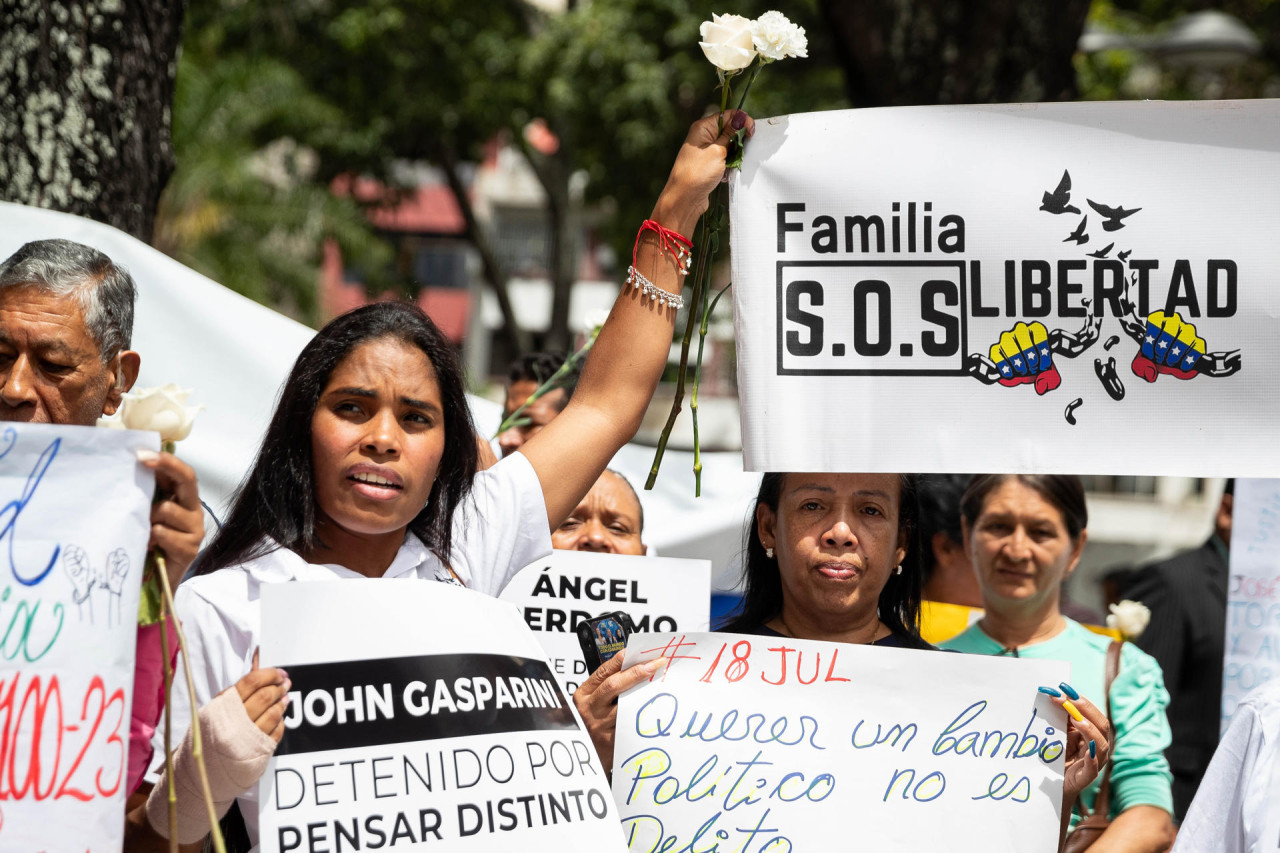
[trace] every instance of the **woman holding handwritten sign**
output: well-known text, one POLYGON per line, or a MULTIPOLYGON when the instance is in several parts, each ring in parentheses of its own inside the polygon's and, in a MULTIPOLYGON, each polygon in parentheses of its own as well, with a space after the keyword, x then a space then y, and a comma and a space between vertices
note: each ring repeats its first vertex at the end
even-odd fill
MULTIPOLYGON (((1078 477, 1041 475, 980 475, 971 482, 960 503, 966 547, 974 565, 983 594, 984 618, 944 647, 970 653, 1066 660, 1072 664, 1072 681, 1091 695, 1106 695, 1104 670, 1110 640, 1088 630, 1059 612, 1061 584, 1077 566, 1087 538, 1087 514, 1083 487, 1078 477)), ((1110 811, 1115 818, 1090 849, 1136 853, 1164 851, 1172 840, 1171 775, 1163 753, 1171 738, 1165 710, 1169 700, 1157 662, 1132 644, 1124 644, 1109 696, 1116 746, 1112 757, 1110 811)), ((1085 806, 1092 808, 1098 789, 1096 782, 1081 794, 1085 806)))
MULTIPOLYGON (((916 556, 916 477, 896 474, 768 473, 761 480, 753 520, 747 531, 743 602, 740 611, 721 630, 737 633, 928 650, 934 648, 920 639, 918 626, 923 574, 916 556)), ((585 681, 573 697, 607 768, 611 766, 617 696, 650 675, 644 666, 622 671, 618 655, 585 681)), ((1064 792, 1069 801, 1095 778, 1109 748, 1109 727, 1103 714, 1082 697, 1075 702, 1083 717, 1070 725, 1064 792)))
MULTIPOLYGON (((358 309, 331 322, 305 347, 287 381, 258 456, 227 520, 192 579, 180 587, 176 604, 187 631, 199 702, 204 704, 247 672, 260 636, 259 590, 265 583, 389 576, 460 583, 496 596, 516 571, 551 550, 550 535, 595 483, 616 451, 635 433, 667 359, 688 256, 687 239, 725 171, 727 147, 737 132, 753 130, 746 113, 731 112, 694 123, 666 184, 638 239, 632 286, 625 286, 597 339, 574 396, 562 413, 514 454, 477 474, 477 449, 459 363, 450 343, 420 310, 407 304, 381 303, 358 309)), ((238 797, 252 842, 258 839, 256 789, 238 797)), ((174 691, 173 720, 189 719, 185 691, 174 691)))

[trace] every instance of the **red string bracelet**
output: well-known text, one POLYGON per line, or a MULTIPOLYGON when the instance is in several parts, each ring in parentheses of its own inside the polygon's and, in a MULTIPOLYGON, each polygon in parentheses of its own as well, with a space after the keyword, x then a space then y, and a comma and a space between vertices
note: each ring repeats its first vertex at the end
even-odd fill
POLYGON ((633 267, 635 266, 640 240, 645 231, 652 231, 657 235, 662 249, 673 258, 681 274, 687 276, 691 260, 692 241, 675 231, 666 228, 655 221, 646 219, 641 225, 633 249, 633 267))

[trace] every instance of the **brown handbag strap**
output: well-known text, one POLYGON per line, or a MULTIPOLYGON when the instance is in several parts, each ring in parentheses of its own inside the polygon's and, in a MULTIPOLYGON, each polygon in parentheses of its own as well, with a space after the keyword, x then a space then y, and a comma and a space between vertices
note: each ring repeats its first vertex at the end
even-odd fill
MULTIPOLYGON (((1104 689, 1107 718, 1111 728, 1110 754, 1114 755, 1117 737, 1112 715, 1112 710, 1110 692, 1112 685, 1119 673, 1123 641, 1112 641, 1108 648, 1106 656, 1104 689)), ((1098 814, 1104 817, 1109 816, 1110 788, 1112 762, 1109 756, 1104 768, 1092 811, 1085 807, 1081 798, 1077 797, 1076 806, 1082 817, 1088 817, 1092 814, 1098 814)))

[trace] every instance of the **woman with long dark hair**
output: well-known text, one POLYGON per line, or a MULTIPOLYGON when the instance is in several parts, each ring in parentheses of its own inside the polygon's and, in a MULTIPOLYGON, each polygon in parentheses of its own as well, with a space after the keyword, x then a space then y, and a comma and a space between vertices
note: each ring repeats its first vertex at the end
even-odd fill
MULTIPOLYGON (((417 307, 383 302, 358 309, 331 322, 303 349, 287 381, 258 455, 223 526, 191 579, 180 586, 175 607, 185 627, 199 704, 205 705, 249 672, 260 635, 259 589, 266 583, 363 577, 414 578, 458 583, 495 596, 516 571, 551 550, 550 535, 595 483, 616 451, 634 434, 665 364, 688 257, 687 239, 724 172, 728 145, 738 130, 753 130, 746 113, 734 112, 694 123, 651 216, 641 228, 634 267, 596 341, 573 398, 560 415, 511 456, 477 474, 477 448, 458 361, 448 341, 417 307)), ((271 721, 283 713, 290 682, 285 675, 274 689, 279 700, 247 730, 245 739, 280 736, 271 721)), ((256 791, 235 790, 252 842, 257 843, 256 791)), ((190 720, 186 691, 175 691, 172 720, 190 720)))
POLYGON ((918 625, 922 586, 917 537, 918 504, 915 475, 875 474, 798 474, 768 473, 762 477, 753 512, 754 523, 746 526, 742 602, 736 613, 721 627, 723 631, 926 649, 933 648, 920 638, 918 625))
MULTIPOLYGON (((767 473, 763 477, 745 534, 744 592, 740 610, 719 628, 727 632, 927 650, 934 648, 920 638, 918 624, 923 582, 916 531, 918 517, 917 478, 910 474, 767 473)), ((576 691, 574 699, 605 767, 612 766, 617 697, 655 672, 655 662, 621 671, 621 654, 599 667, 576 691)), ((1105 716, 1083 696, 1075 703, 1086 719, 1069 721, 1069 752, 1063 792, 1068 802, 1095 778, 1109 748, 1110 732, 1105 716)))
MULTIPOLYGON (((1119 669, 1107 691, 1105 674, 1111 641, 1063 615, 1059 605, 1062 584, 1079 563, 1087 538, 1088 515, 1083 485, 1078 477, 1061 475, 980 475, 971 480, 960 505, 966 549, 973 563, 982 592, 984 614, 977 623, 942 647, 969 653, 1065 660, 1072 664, 1072 683, 1082 692, 1108 699, 1116 743, 1110 773, 1109 827, 1098 837, 1099 848, 1134 853, 1163 851, 1173 839, 1171 776, 1164 752, 1171 739, 1165 711, 1169 700, 1158 663, 1130 642, 1120 648, 1119 669)), ((1094 810, 1100 784, 1094 782, 1079 795, 1083 807, 1094 810)))

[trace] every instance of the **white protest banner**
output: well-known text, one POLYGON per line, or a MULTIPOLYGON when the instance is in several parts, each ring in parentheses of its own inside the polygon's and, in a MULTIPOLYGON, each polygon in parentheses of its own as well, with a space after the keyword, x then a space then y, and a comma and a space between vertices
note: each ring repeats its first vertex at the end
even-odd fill
POLYGON ((122 845, 139 594, 145 558, 154 475, 137 463, 137 449, 159 450, 158 434, 77 427, 7 424, 0 427, 0 572, 4 577, 0 601, 0 850, 119 851, 122 845))
POLYGON ((379 848, 484 851, 618 850, 621 846, 618 823, 601 766, 569 700, 558 687, 536 639, 510 604, 452 585, 414 580, 376 580, 267 584, 262 591, 262 662, 286 668, 293 683, 285 734, 258 788, 262 851, 379 848))
POLYGON ((505 588, 500 598, 519 607, 528 626, 535 631, 565 692, 571 695, 588 674, 576 631, 580 622, 619 610, 629 614, 637 632, 706 631, 710 626, 710 561, 555 550, 549 556, 520 571, 505 588))
POLYGON ((1242 478, 1236 480, 1232 509, 1225 650, 1221 726, 1224 731, 1239 702, 1254 688, 1280 675, 1280 480, 1242 478))
POLYGON ((631 852, 721 849, 757 853, 850 848, 904 851, 1007 851, 1011 853, 1050 853, 1057 850, 1067 716, 1035 688, 1068 680, 1070 664, 727 634, 634 635, 626 651, 628 665, 666 655, 669 665, 619 700, 612 788, 631 852))
POLYGON ((1131 475, 1280 476, 1280 447, 1270 437, 1280 417, 1280 398, 1271 387, 1280 367, 1280 339, 1272 323, 1280 313, 1274 246, 1280 212, 1280 100, 1239 102, 1093 103, 870 109, 787 116, 759 121, 731 190, 733 287, 745 465, 756 471, 1102 472, 1131 475))

